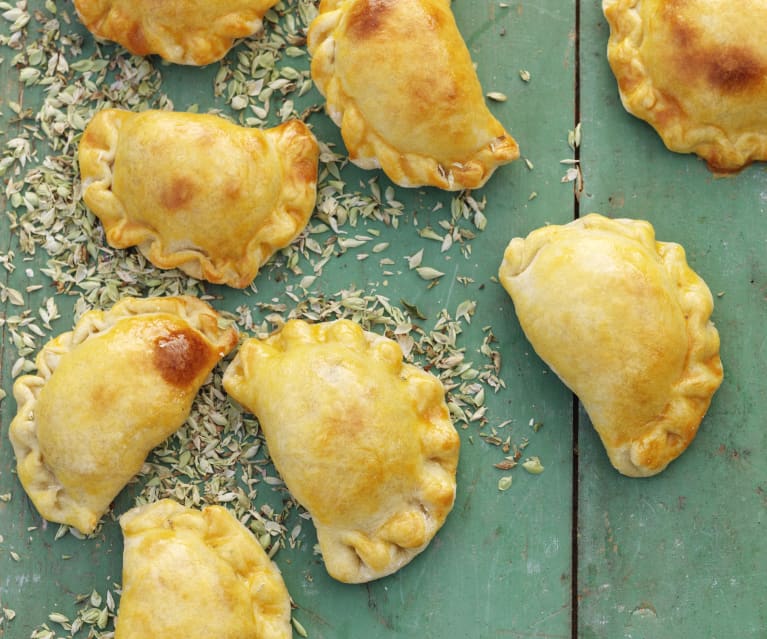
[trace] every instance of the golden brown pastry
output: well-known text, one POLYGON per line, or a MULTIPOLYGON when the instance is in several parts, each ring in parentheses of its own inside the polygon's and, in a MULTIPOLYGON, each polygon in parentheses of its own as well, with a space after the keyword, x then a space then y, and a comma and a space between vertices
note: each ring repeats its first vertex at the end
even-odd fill
POLYGON ((278 568, 270 560, 254 536, 222 506, 211 506, 198 510, 184 507, 168 498, 127 512, 120 519, 124 537, 122 592, 116 625, 116 639, 145 639, 152 637, 195 639, 289 639, 292 635, 290 617, 290 597, 278 568))
POLYGON ((74 0, 75 9, 84 26, 98 38, 117 42, 133 54, 142 55, 158 54, 164 59, 174 63, 201 66, 221 59, 233 45, 235 39, 249 36, 261 31, 263 17, 277 0, 74 0))
POLYGON ((683 248, 676 243, 656 242, 652 226, 646 221, 607 218, 593 213, 563 226, 547 226, 532 232, 527 238, 513 238, 505 251, 499 280, 510 295, 521 326, 536 352, 581 400, 606 449, 613 466, 627 476, 646 476, 658 473, 685 450, 694 437, 722 377, 718 332, 709 320, 714 305, 705 282, 688 267, 683 248))
POLYGON ((603 9, 611 30, 607 52, 609 62, 617 79, 622 103, 630 113, 650 123, 657 130, 669 150, 684 153, 697 153, 716 172, 733 172, 754 161, 767 159, 767 48, 763 45, 767 39, 767 3, 759 0, 603 0, 603 9))
POLYGON ((265 339, 247 339, 225 373, 223 385, 231 396, 259 418, 273 462, 293 495, 312 515, 326 567, 331 576, 346 583, 366 582, 393 573, 422 551, 440 528, 453 505, 460 440, 449 418, 442 384, 436 377, 413 365, 402 363, 402 351, 396 342, 366 331, 349 320, 314 324, 292 319, 278 332, 265 339))
POLYGON ((101 110, 86 127, 78 152, 85 204, 102 220, 108 243, 117 248, 136 246, 158 268, 178 268, 196 278, 240 288, 247 286, 274 252, 288 245, 307 225, 315 203, 319 151, 317 141, 304 123, 294 120, 265 131, 240 127, 218 116, 161 111, 130 112, 116 109, 101 110))
POLYGON ((10 426, 10 439, 16 454, 19 480, 43 518, 68 525, 90 534, 116 495, 140 469, 149 451, 173 433, 186 420, 196 393, 217 362, 235 346, 238 336, 236 328, 219 326, 220 316, 207 304, 193 297, 171 297, 163 298, 125 298, 108 311, 89 311, 80 318, 73 330, 50 340, 36 356, 37 374, 19 377, 13 386, 18 411, 10 426))
POLYGON ((327 100, 327 112, 340 129, 351 161, 364 169, 380 168, 398 185, 410 187, 429 185, 450 190, 481 188, 498 166, 512 161, 519 156, 517 143, 489 111, 468 50, 457 27, 448 0, 321 0, 318 17, 310 25, 307 45, 312 56, 311 73, 317 87, 327 100))

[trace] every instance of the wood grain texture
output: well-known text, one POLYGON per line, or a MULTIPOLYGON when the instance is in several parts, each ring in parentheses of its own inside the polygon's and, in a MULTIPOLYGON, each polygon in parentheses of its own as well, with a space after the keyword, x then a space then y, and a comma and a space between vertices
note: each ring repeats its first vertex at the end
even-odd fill
POLYGON ((581 156, 585 185, 580 212, 597 211, 609 216, 642 217, 653 223, 658 240, 678 242, 685 247, 690 266, 707 281, 716 301, 712 319, 719 330, 725 378, 692 445, 659 476, 643 481, 623 478, 610 467, 584 412, 580 414, 578 528, 578 636, 587 639, 624 637, 661 639, 683 637, 763 637, 767 623, 764 593, 767 580, 767 542, 763 533, 767 510, 765 494, 767 431, 764 427, 767 332, 767 176, 764 165, 756 165, 732 177, 715 179, 697 156, 670 153, 650 126, 624 112, 605 55, 608 31, 598 1, 582 2, 580 95, 583 130, 581 156))

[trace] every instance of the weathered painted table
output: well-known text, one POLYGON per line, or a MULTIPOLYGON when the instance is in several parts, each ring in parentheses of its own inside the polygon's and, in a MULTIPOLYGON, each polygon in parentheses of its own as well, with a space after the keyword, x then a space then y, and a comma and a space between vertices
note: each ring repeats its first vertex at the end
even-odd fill
POLYGON ((239 44, 222 63, 196 70, 134 59, 112 45, 95 46, 76 18, 70 1, 3 3, 2 125, 6 211, 1 239, 2 386, 7 395, 0 404, 0 637, 69 637, 73 620, 77 637, 110 633, 119 598, 122 542, 116 518, 141 494, 197 483, 202 500, 257 512, 296 605, 297 629, 316 639, 407 637, 488 638, 494 637, 673 638, 767 637, 767 543, 767 427, 767 175, 762 164, 727 179, 714 179, 700 159, 668 153, 650 127, 623 112, 605 57, 608 30, 597 1, 457 0, 453 8, 485 90, 508 96, 489 105, 519 142, 524 159, 499 170, 486 187, 468 197, 425 189, 392 188, 384 176, 342 165, 344 149, 335 126, 314 107, 323 104, 318 92, 304 83, 308 62, 300 40, 280 42, 280 33, 295 34, 307 23, 309 3, 282 2, 262 39, 239 44), (19 485, 7 432, 16 408, 10 386, 49 335, 68 330, 86 304, 109 306, 118 295, 180 291, 209 295, 214 305, 238 314, 242 326, 271 326, 269 314, 328 307, 369 319, 377 295, 385 298, 430 336, 444 309, 458 332, 455 343, 478 374, 442 369, 464 414, 457 503, 444 528, 425 552, 398 574, 367 585, 343 585, 330 580, 314 551, 314 528, 287 499, 266 462, 259 463, 250 495, 221 488, 221 472, 239 469, 239 452, 257 442, 253 429, 235 428, 200 399, 194 422, 152 456, 146 473, 124 491, 94 537, 84 540, 40 519, 19 485), (494 278, 507 240, 546 223, 563 223, 590 211, 650 220, 661 240, 683 243, 690 263, 714 291, 726 378, 696 439, 685 454, 655 479, 623 478, 612 469, 590 424, 573 397, 533 352, 520 330, 509 299, 494 278), (217 110, 274 124, 293 111, 304 114, 320 139, 335 146, 323 156, 322 194, 312 227, 298 248, 278 256, 246 292, 189 282, 177 273, 160 273, 129 252, 105 249, 98 223, 82 209, 72 157, 87 114, 109 102, 135 109, 168 105, 179 109, 217 110), (539 475, 494 466, 516 452, 540 458, 546 470, 539 475), (207 451, 194 473, 194 429, 225 440, 226 451, 207 451), (433 280, 419 277, 419 264, 444 273, 433 280), (580 147, 568 145, 568 134, 580 122, 580 147), (492 389, 500 356, 502 388, 492 389), (499 479, 511 476, 511 488, 499 491, 499 479))

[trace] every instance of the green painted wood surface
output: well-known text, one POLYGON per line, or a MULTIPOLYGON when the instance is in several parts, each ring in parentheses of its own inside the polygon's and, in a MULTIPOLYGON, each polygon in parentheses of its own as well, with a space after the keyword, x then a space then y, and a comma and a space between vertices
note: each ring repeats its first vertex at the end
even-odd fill
MULTIPOLYGON (((358 261, 354 250, 332 258, 313 287, 327 296, 352 285, 417 305, 432 324, 442 307, 453 313, 463 300, 476 299, 477 310, 462 340, 469 358, 477 358, 484 327, 492 326, 504 358, 502 374, 508 388, 488 398, 489 427, 513 419, 501 432, 530 438, 529 454, 539 455, 548 469, 539 477, 515 470, 513 488, 503 493, 496 488, 502 473, 492 465, 504 457, 497 447, 484 443, 476 426, 463 430, 458 495, 453 513, 430 547, 403 571, 368 585, 342 585, 329 578, 312 548, 316 541, 311 525, 303 525, 301 548, 280 550, 275 556, 297 607, 295 615, 312 638, 387 637, 571 636, 572 399, 532 354, 515 321, 510 301, 494 279, 504 247, 513 234, 525 233, 546 221, 566 222, 573 214, 570 186, 560 184, 560 159, 568 155, 566 136, 574 118, 571 107, 574 87, 574 5, 553 0, 544 2, 513 2, 506 8, 496 2, 458 3, 454 10, 485 90, 508 93, 508 102, 490 104, 493 111, 508 126, 536 167, 532 172, 520 161, 499 170, 489 185, 477 195, 487 198, 488 229, 471 242, 472 254, 466 259, 457 246, 442 254, 438 243, 419 237, 418 229, 450 219, 451 195, 431 189, 395 189, 407 212, 397 230, 375 221, 362 221, 352 233, 376 232, 392 246, 382 255, 395 259, 394 276, 384 276, 376 259, 358 261), (449 274, 433 289, 407 269, 404 257, 424 248, 424 262, 449 274), (547 127, 532 126, 543 105, 559 105, 547 111, 547 127), (519 78, 519 69, 529 69, 534 79, 527 84, 519 78), (533 434, 529 419, 545 423, 541 431, 533 434), (455 281, 456 275, 474 278, 467 287, 455 281), (532 190, 540 197, 528 201, 532 190)), ((44 525, 17 482, 7 431, 16 408, 11 395, 0 404, 3 437, 0 446, 0 493, 11 497, 0 506, 0 606, 15 611, 15 618, 0 625, 4 639, 22 639, 45 622, 64 637, 61 627, 47 618, 52 611, 74 616, 74 595, 95 589, 102 593, 120 578, 122 542, 117 522, 109 515, 95 539, 54 538, 58 525, 44 525)), ((197 69, 161 66, 163 87, 177 110, 227 108, 211 91, 218 65, 197 69)), ((258 275, 256 293, 244 293, 208 285, 217 307, 229 309, 282 296, 286 283, 298 279, 288 274, 282 262, 258 275)), ((53 289, 39 271, 48 258, 42 251, 9 275, 9 285, 23 291, 29 267, 46 289, 24 300, 32 310, 53 289)), ((323 113, 308 118, 319 138, 340 145, 338 130, 323 113)), ((378 172, 363 172, 350 167, 342 174, 350 186, 377 177, 382 190, 390 183, 378 172)), ((10 393, 14 349, 7 345, 2 354, 3 387, 10 393)), ((136 487, 128 487, 115 502, 113 516, 130 507, 136 487)), ((71 30, 83 33, 68 2, 55 3, 72 18, 71 30)), ((71 311, 54 324, 55 333, 71 328, 71 311)), ((265 485, 259 489, 259 499, 280 499, 265 485)), ((314 89, 304 98, 307 105, 323 103, 314 89)), ((24 100, 33 108, 39 96, 29 91, 24 100)), ((71 308, 73 299, 60 299, 61 308, 71 308)))
POLYGON ((669 153, 651 127, 623 112, 605 55, 608 28, 597 1, 582 2, 580 103, 583 132, 581 157, 585 186, 580 212, 598 211, 611 216, 642 217, 652 222, 659 240, 680 242, 685 248, 690 265, 706 280, 716 299, 713 319, 719 331, 725 377, 695 440, 684 454, 657 477, 639 481, 621 477, 612 470, 585 415, 581 412, 578 517, 578 637, 591 638, 667 639, 682 637, 767 637, 767 499, 767 463, 764 452, 767 447, 765 380, 767 376, 767 175, 764 164, 753 166, 736 176, 715 180, 698 157, 669 153))
MULTIPOLYGON (((484 327, 491 326, 503 359, 504 390, 487 398, 489 427, 513 419, 503 432, 530 439, 529 454, 540 456, 547 470, 535 477, 515 468, 510 491, 497 491, 499 450, 483 441, 476 426, 463 430, 457 506, 427 551, 396 575, 364 586, 341 585, 329 578, 311 548, 316 541, 311 525, 303 525, 300 548, 280 550, 276 557, 297 607, 295 615, 313 638, 400 637, 488 638, 493 637, 763 637, 766 631, 765 459, 765 299, 767 283, 765 216, 767 185, 763 165, 726 180, 713 180, 699 159, 668 153, 650 128, 623 112, 604 55, 608 32, 596 0, 580 2, 580 32, 576 32, 576 1, 458 1, 452 6, 485 90, 507 93, 509 100, 490 107, 516 138, 532 169, 520 161, 500 169, 478 196, 487 198, 487 228, 472 241, 468 259, 455 247, 442 254, 438 244, 418 236, 418 229, 450 219, 451 195, 431 189, 394 189, 407 211, 398 228, 363 220, 352 233, 378 232, 391 246, 383 255, 396 260, 389 277, 374 259, 358 261, 354 250, 332 257, 313 287, 328 296, 351 285, 417 305, 431 322, 443 307, 452 313, 465 298, 477 301, 477 310, 460 343, 476 358, 484 327), (646 481, 623 478, 611 468, 584 413, 577 416, 577 459, 573 454, 573 397, 533 352, 521 332, 509 300, 494 278, 506 242, 547 222, 562 223, 591 210, 613 215, 644 217, 654 223, 659 239, 682 242, 691 264, 718 294, 714 318, 721 333, 725 380, 692 447, 662 475, 646 481), (577 118, 577 102, 584 134, 580 154, 586 187, 577 206, 560 161, 574 154, 565 141, 577 118), (403 258, 424 247, 424 263, 448 273, 433 289, 408 270, 403 258), (580 48, 580 78, 576 78, 576 40, 580 48), (531 418, 545 426, 534 434, 528 424, 531 418), (467 287, 455 281, 456 275, 474 278, 467 287), (520 80, 521 68, 530 71, 530 82, 520 80)), ((44 622, 66 636, 47 616, 55 610, 72 617, 75 594, 105 589, 120 580, 122 542, 117 523, 111 515, 93 539, 54 538, 57 526, 44 524, 24 495, 16 477, 6 430, 17 408, 9 392, 16 353, 3 328, 2 386, 10 395, 0 403, 0 494, 11 498, 0 503, 0 607, 15 610, 16 618, 0 623, 0 637, 23 639, 44 622)), ((162 65, 163 88, 178 109, 228 108, 211 90, 218 64, 196 70, 162 65)), ((279 260, 257 278, 257 293, 246 294, 220 287, 206 286, 218 307, 228 309, 282 297, 286 283, 296 282, 279 260)), ((41 251, 30 261, 21 260, 16 237, 3 217, 2 250, 14 249, 19 255, 14 273, 0 269, 4 283, 23 291, 30 267, 45 290, 25 296, 25 305, 33 310, 54 287, 39 271, 48 257, 41 251)), ((0 69, 4 138, 15 135, 6 101, 20 96, 6 49, 0 69)), ((319 138, 342 147, 338 131, 322 113, 308 118, 319 138)), ((347 167, 342 175, 350 186, 377 176, 382 189, 390 184, 382 175, 347 167)), ((52 325, 55 333, 71 328, 73 297, 59 296, 63 317, 52 325)), ((129 486, 115 502, 113 516, 130 507, 136 486, 129 486)), ((279 495, 264 485, 257 498, 279 502, 279 495)), ((323 102, 314 89, 303 98, 306 106, 323 102)), ((24 91, 24 103, 34 108, 40 93, 24 91)), ((56 1, 59 10, 73 15, 70 2, 56 1)), ((73 16, 70 30, 83 32, 73 16)), ((5 313, 20 312, 6 303, 5 313)))

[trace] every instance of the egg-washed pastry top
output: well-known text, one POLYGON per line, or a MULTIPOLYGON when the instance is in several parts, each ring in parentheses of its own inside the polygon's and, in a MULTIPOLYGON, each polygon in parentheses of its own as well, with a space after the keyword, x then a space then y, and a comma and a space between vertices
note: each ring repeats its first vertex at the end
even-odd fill
POLYGON ((142 56, 156 54, 173 63, 198 66, 209 64, 223 58, 237 39, 249 36, 261 31, 263 17, 277 0, 74 0, 75 9, 83 25, 97 38, 117 42, 133 54, 142 56))
POLYGON ((307 225, 315 204, 319 149, 316 139, 304 123, 295 119, 268 130, 242 127, 215 115, 150 110, 138 113, 108 108, 96 114, 84 131, 78 154, 85 204, 104 224, 107 241, 116 248, 135 246, 158 268, 179 268, 192 277, 239 288, 249 285, 261 267, 277 250, 291 243, 307 225))
POLYGON ((340 128, 351 161, 363 168, 381 168, 393 182, 406 187, 429 185, 451 190, 480 188, 498 167, 519 157, 517 143, 488 109, 471 57, 458 29, 448 0, 321 0, 318 17, 310 24, 307 43, 312 58, 311 73, 317 88, 326 97, 328 114, 340 128))
POLYGON ((627 476, 646 476, 658 473, 686 449, 694 437, 722 378, 718 332, 710 320, 714 302, 706 284, 687 264, 683 248, 678 243, 656 242, 652 225, 642 220, 614 219, 591 214, 563 226, 551 225, 535 230, 525 238, 513 238, 505 251, 498 278, 511 297, 522 329, 537 353, 580 399, 604 445, 614 467, 627 476))
POLYGON ((608 59, 617 80, 621 99, 627 111, 652 124, 670 150, 682 153, 697 153, 717 173, 735 172, 751 162, 767 159, 767 3, 761 0, 603 0, 603 10, 611 28, 607 51, 608 59))
POLYGON ((329 575, 345 583, 366 582, 395 572, 423 551, 444 522, 454 503, 460 439, 450 420, 442 383, 433 375, 416 366, 403 362, 401 349, 395 341, 365 331, 357 324, 348 320, 314 324, 292 319, 279 331, 264 339, 247 339, 225 372, 223 383, 227 393, 258 417, 272 460, 294 498, 309 511, 316 528, 320 549, 329 575))
POLYGON ((69 525, 86 534, 92 532, 119 492, 141 468, 148 452, 177 430, 187 418, 195 395, 217 362, 235 346, 239 335, 234 327, 222 325, 220 315, 207 304, 193 297, 124 298, 107 311, 87 311, 71 330, 49 341, 36 356, 37 374, 18 377, 13 390, 18 409, 9 431, 17 462, 18 477, 37 510, 45 519, 69 525))
POLYGON ((290 597, 278 568, 268 557, 254 536, 231 513, 221 506, 209 506, 199 510, 185 507, 168 498, 132 509, 120 517, 124 540, 122 591, 115 627, 115 639, 181 638, 189 639, 289 639, 292 635, 290 616, 290 597))

